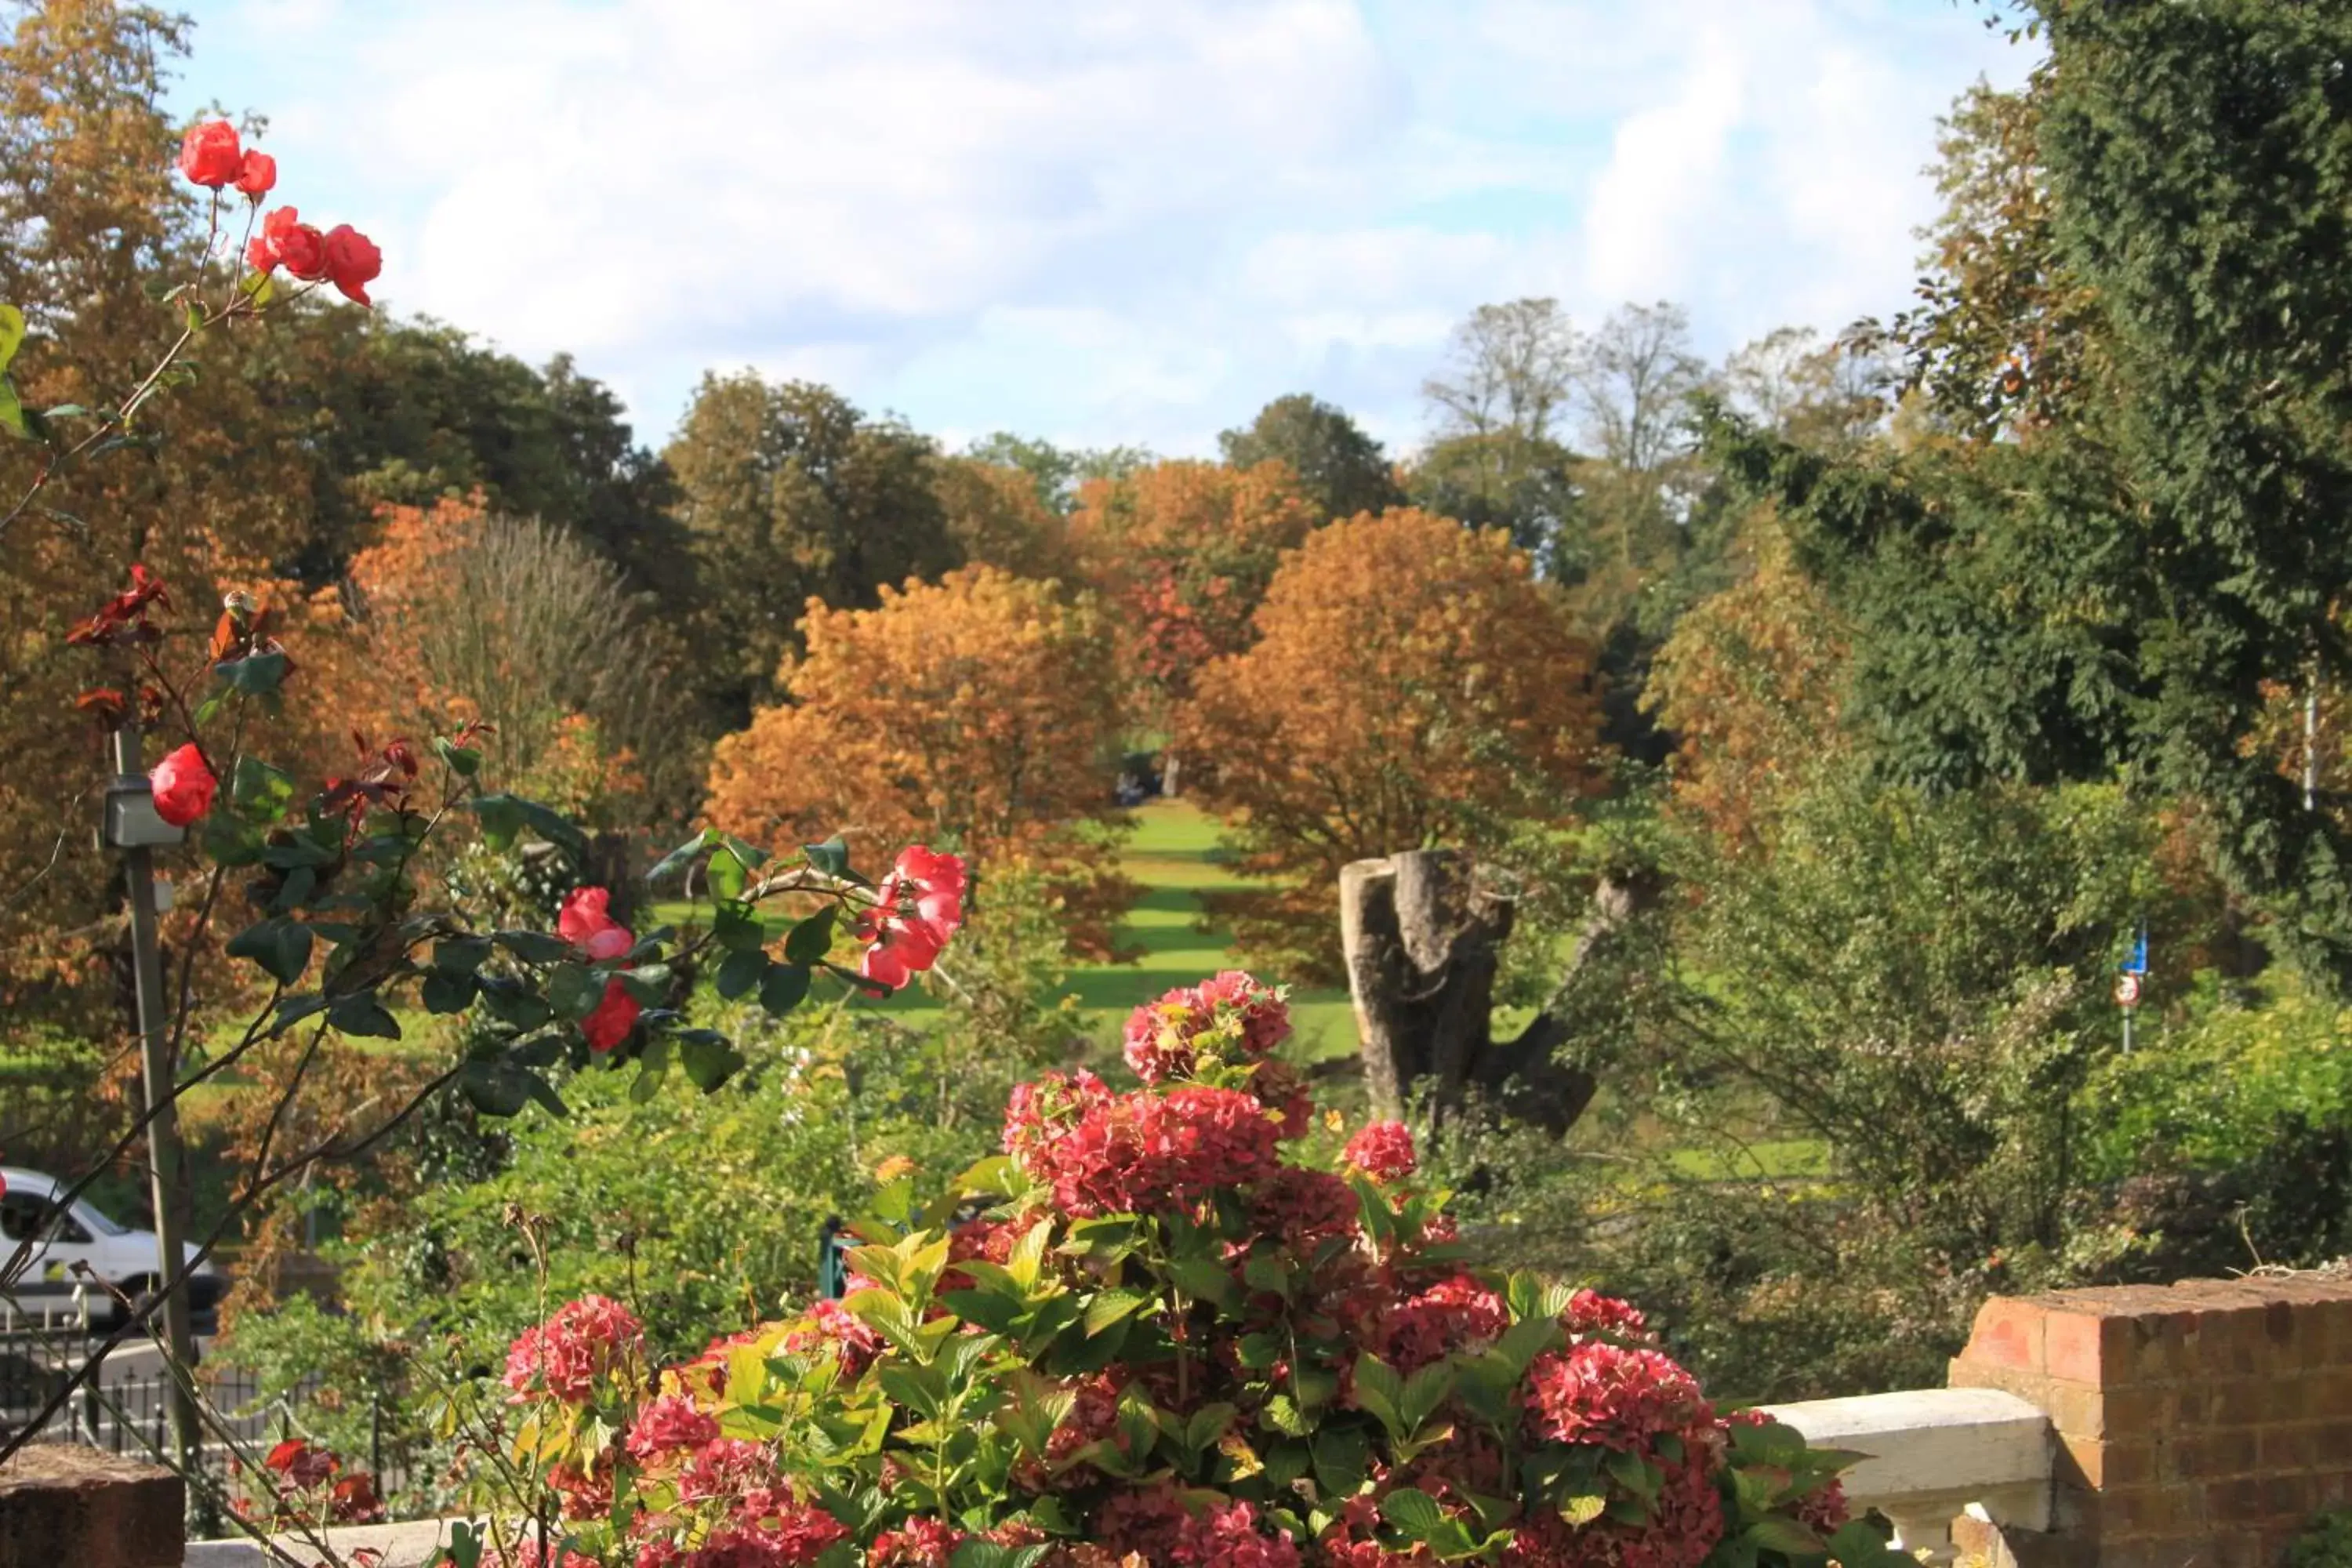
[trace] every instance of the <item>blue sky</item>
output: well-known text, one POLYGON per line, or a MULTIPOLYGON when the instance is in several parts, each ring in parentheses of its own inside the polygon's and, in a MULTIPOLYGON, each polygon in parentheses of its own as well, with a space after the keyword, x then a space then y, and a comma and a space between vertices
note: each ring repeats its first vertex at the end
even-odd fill
POLYGON ((562 348, 622 394, 646 438, 666 436, 706 367, 815 377, 953 442, 999 427, 1069 442, 1202 453, 1272 396, 1305 389, 1339 403, 1400 450, 1426 433, 1420 383, 1441 360, 1450 326, 1481 301, 1549 294, 1589 323, 1623 300, 1683 301, 1710 355, 1786 323, 1828 328, 1905 304, 1927 216, 1936 117, 1975 78, 2014 83, 2032 61, 1957 0, 182 0, 198 23, 181 98, 267 113, 284 198, 321 221, 354 221, 383 246, 383 307, 446 319, 536 363, 562 348))

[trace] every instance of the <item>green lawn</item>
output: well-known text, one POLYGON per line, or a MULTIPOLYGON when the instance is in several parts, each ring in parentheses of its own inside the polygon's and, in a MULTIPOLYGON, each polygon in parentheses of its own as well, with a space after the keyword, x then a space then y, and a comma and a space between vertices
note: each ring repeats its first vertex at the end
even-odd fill
MULTIPOLYGON (((1134 1007, 1176 986, 1191 984, 1236 963, 1223 930, 1201 930, 1204 915, 1198 896, 1206 891, 1246 887, 1216 856, 1217 821, 1186 801, 1152 801, 1133 813, 1138 826, 1120 853, 1120 868, 1145 890, 1117 934, 1120 947, 1144 950, 1137 963, 1080 964, 1070 971, 1068 989, 1079 1001, 1090 1034, 1108 1049, 1116 1044, 1120 1024, 1134 1007)), ((1350 1004, 1342 988, 1296 991, 1292 996, 1295 1037, 1285 1053, 1302 1062, 1354 1054, 1356 1044, 1350 1004)), ((917 1027, 938 1010, 938 1003, 917 987, 884 1002, 866 1004, 917 1027)), ((694 913, 685 903, 668 903, 656 909, 662 921, 682 923, 694 913)), ((784 922, 779 915, 772 925, 780 936, 784 922)))

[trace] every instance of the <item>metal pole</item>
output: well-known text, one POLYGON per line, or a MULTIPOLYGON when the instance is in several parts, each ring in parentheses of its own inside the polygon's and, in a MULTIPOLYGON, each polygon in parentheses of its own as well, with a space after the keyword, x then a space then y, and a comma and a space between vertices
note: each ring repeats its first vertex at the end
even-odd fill
POLYGON ((2317 716, 2316 697, 2316 676, 2315 672, 2307 685, 2304 713, 2303 808, 2307 813, 2314 810, 2317 771, 2316 744, 2317 716))
MULTIPOLYGON (((148 1162, 158 1255, 157 1289, 161 1290, 185 1267, 181 1195, 186 1190, 183 1151, 176 1117, 174 1065, 170 1059, 172 1018, 163 968, 152 848, 142 845, 121 850, 129 898, 146 1113, 148 1162)), ((173 1451, 183 1473, 194 1475, 199 1458, 201 1426, 186 1378, 193 1376, 195 1356, 187 1289, 184 1287, 168 1291, 163 1300, 164 1342, 177 1372, 169 1381, 173 1451)), ((136 718, 127 720, 112 735, 116 774, 124 779, 141 779, 145 772, 136 718)))

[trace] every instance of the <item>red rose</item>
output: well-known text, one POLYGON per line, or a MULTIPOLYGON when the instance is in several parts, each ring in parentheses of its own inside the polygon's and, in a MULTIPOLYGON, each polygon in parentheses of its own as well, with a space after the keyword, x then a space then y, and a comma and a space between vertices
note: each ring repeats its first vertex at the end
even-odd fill
POLYGON ((158 763, 150 775, 154 805, 159 816, 174 826, 186 827, 208 813, 218 784, 196 744, 187 743, 168 754, 158 763))
POLYGON ((274 187, 277 178, 277 164, 271 155, 256 151, 248 151, 243 153, 239 170, 235 180, 236 188, 256 201, 274 187))
POLYGON ((593 961, 607 961, 623 956, 635 944, 632 932, 608 917, 609 891, 598 886, 575 889, 564 900, 559 916, 558 933, 593 961))
POLYGON ((217 121, 196 124, 185 133, 179 159, 181 171, 193 183, 216 190, 239 178, 244 163, 235 128, 226 121, 217 121))
POLYGON ((582 1033, 592 1049, 599 1053, 614 1049, 625 1039, 637 1020, 641 1008, 617 978, 608 982, 600 1004, 581 1024, 582 1033))
POLYGON ((297 208, 284 205, 264 216, 261 234, 249 244, 247 260, 257 270, 267 272, 282 264, 296 279, 312 282, 327 275, 326 240, 314 226, 299 223, 297 208))
POLYGON ((366 306, 373 306, 364 286, 381 275, 382 252, 372 241, 348 225, 339 225, 326 235, 324 244, 325 269, 335 288, 351 300, 366 306))

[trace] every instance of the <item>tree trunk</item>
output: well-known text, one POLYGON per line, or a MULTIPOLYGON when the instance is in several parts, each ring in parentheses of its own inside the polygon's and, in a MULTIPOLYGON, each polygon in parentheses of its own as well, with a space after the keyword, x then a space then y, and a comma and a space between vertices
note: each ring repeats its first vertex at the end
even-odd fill
POLYGON ((1557 1063, 1554 1052, 1572 1036, 1564 1012, 1588 963, 1631 918, 1654 900, 1654 892, 1637 879, 1602 879, 1575 960, 1544 1011, 1517 1037, 1498 1042, 1491 1032, 1492 996, 1501 946, 1512 929, 1516 909, 1509 899, 1476 884, 1471 861, 1458 851, 1439 848, 1355 862, 1342 868, 1339 889, 1342 942, 1368 1086, 1379 1115, 1401 1119, 1416 1082, 1429 1079, 1432 1129, 1458 1114, 1473 1089, 1506 1112, 1563 1135, 1588 1108, 1598 1085, 1591 1073, 1557 1063))

